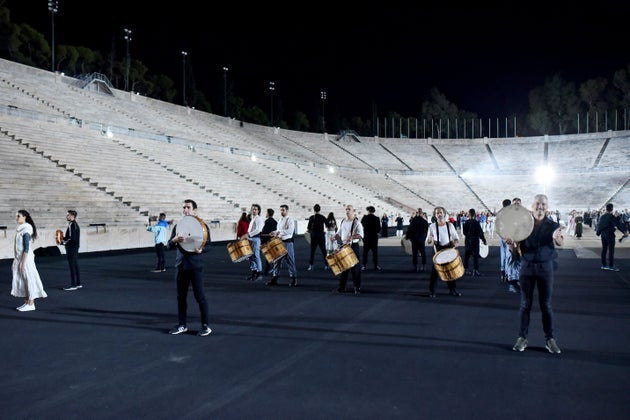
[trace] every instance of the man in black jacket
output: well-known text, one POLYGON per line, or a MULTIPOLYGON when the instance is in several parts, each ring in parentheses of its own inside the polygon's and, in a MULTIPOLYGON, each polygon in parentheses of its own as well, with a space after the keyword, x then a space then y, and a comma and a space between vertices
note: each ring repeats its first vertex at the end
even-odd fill
POLYGON ((463 229, 463 233, 465 237, 465 243, 464 266, 467 275, 481 276, 479 268, 480 239, 485 245, 487 244, 484 233, 479 221, 476 218, 476 214, 475 210, 471 208, 469 211, 469 218, 464 222, 463 229), (468 269, 469 260, 472 255, 473 259, 473 264, 474 272, 468 269))
POLYGON ((76 220, 77 215, 78 213, 74 210, 68 210, 66 217, 68 224, 63 243, 66 249, 66 253, 70 271, 71 282, 70 286, 64 287, 63 290, 70 291, 76 290, 83 287, 81 283, 78 262, 78 257, 80 245, 80 228, 76 220))
POLYGON ((406 239, 411 240, 412 250, 412 256, 413 272, 426 272, 426 252, 425 243, 429 225, 428 221, 424 218, 424 214, 422 208, 418 208, 415 216, 411 220, 407 230, 406 239), (420 270, 418 267, 418 254, 420 254, 422 264, 420 270))
POLYGON ((379 218, 374 214, 376 209, 372 206, 369 206, 365 209, 369 212, 361 218, 361 223, 363 226, 364 234, 363 239, 364 245, 362 259, 362 270, 365 270, 368 260, 368 252, 371 251, 372 253, 374 268, 377 272, 382 270, 378 263, 378 240, 381 229, 381 223, 379 218))
POLYGON ((625 226, 621 220, 613 215, 613 203, 606 203, 606 213, 600 217, 600 219, 597 225, 596 235, 601 237, 602 248, 601 257, 602 267, 601 265, 601 270, 620 271, 614 264, 615 236, 615 230, 618 229, 622 232, 624 237, 628 236, 625 226), (608 258, 608 265, 607 262, 607 256, 608 258))
POLYGON ((315 250, 319 248, 323 257, 325 267, 326 265, 326 254, 327 256, 325 240, 326 222, 326 217, 320 214, 321 208, 319 204, 315 204, 313 208, 314 212, 309 218, 307 229, 310 235, 310 254, 309 265, 307 269, 309 271, 313 269, 315 250))

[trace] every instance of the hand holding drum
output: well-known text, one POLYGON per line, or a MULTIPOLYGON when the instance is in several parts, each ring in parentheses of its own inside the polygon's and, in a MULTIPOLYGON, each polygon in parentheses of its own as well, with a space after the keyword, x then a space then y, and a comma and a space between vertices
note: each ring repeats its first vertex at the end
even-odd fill
POLYGON ((518 204, 513 204, 502 208, 497 214, 495 222, 495 229, 499 236, 509 245, 525 240, 531 233, 534 227, 534 220, 532 212, 518 204))

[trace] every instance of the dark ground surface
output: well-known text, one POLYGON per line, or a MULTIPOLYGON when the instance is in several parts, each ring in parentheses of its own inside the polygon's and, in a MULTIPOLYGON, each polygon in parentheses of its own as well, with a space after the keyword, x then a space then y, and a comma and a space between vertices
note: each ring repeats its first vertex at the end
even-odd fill
MULTIPOLYGON (((308 251, 306 242, 300 237, 296 241, 296 258, 299 270, 298 288, 288 288, 286 270, 282 271, 278 288, 245 281, 248 270, 247 262, 231 263, 224 243, 217 243, 206 258, 205 289, 209 301, 212 335, 198 338, 199 314, 192 292, 189 296, 189 333, 173 337, 166 332, 177 323, 174 271, 151 273, 156 258, 152 250, 80 255, 83 290, 61 291, 69 282, 65 256, 38 257, 36 262, 49 297, 36 300, 37 311, 24 313, 14 310, 23 300, 10 296, 11 260, 0 260, 0 276, 5 292, 0 295, 0 325, 4 334, 1 345, 0 408, 3 419, 298 419, 412 419, 628 419, 630 380, 630 304, 628 248, 617 251, 620 272, 601 272, 598 258, 577 258, 573 249, 560 250, 554 295, 555 334, 563 353, 555 356, 546 352, 537 302, 532 313, 528 349, 522 353, 511 351, 518 332, 518 297, 498 282, 498 248, 493 246, 481 265, 482 277, 465 277, 457 282, 462 298, 449 297, 445 283, 438 284, 436 300, 427 298, 428 274, 409 273, 410 258, 397 246, 380 246, 382 272, 363 271, 363 294, 331 294, 338 281, 323 268, 321 255, 316 257, 316 270, 307 272, 308 251)), ((166 260, 172 265, 176 253, 169 251, 166 260)))

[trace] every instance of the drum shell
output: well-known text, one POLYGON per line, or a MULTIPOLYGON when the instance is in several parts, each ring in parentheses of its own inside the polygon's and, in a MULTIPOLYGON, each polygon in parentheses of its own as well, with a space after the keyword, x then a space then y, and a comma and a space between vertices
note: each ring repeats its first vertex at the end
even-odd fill
POLYGON ((271 264, 275 262, 286 255, 288 252, 285 247, 283 241, 278 237, 274 237, 264 244, 261 245, 261 250, 267 262, 271 264))
POLYGON ((253 252, 250 241, 246 238, 245 238, 229 243, 228 242, 227 247, 228 251, 231 258, 234 263, 240 262, 246 260, 253 255, 253 252))
POLYGON ((442 281, 454 281, 463 276, 465 272, 464 266, 458 251, 456 248, 446 248, 436 253, 433 257, 434 266, 439 276, 442 281), (453 254, 446 262, 439 262, 439 260, 448 255, 453 254))
POLYGON ((334 275, 336 276, 349 269, 360 263, 350 244, 346 244, 341 247, 333 253, 326 256, 326 260, 334 275))

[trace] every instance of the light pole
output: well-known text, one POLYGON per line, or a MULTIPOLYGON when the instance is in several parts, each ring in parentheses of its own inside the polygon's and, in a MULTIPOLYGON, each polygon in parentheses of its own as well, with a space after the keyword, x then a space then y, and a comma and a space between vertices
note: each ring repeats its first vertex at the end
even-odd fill
POLYGON ((125 91, 129 91, 129 81, 130 61, 130 57, 129 44, 132 39, 131 36, 132 31, 126 28, 124 30, 125 34, 124 38, 126 42, 126 65, 125 86, 125 91))
POLYGON ((183 87, 182 94, 183 105, 186 106, 186 91, 185 87, 186 71, 186 57, 188 53, 184 51, 181 51, 182 57, 183 68, 182 79, 182 83, 183 87))
POLYGON ((224 116, 227 117, 227 75, 228 69, 227 67, 223 67, 224 77, 224 116))
POLYGON ((271 81, 269 82, 270 100, 270 122, 272 127, 274 122, 273 115, 273 96, 275 89, 275 82, 271 81))
POLYGON ((51 67, 51 71, 55 72, 55 39, 54 20, 54 16, 58 11, 58 0, 48 0, 48 9, 51 13, 51 19, 52 41, 52 54, 51 67))
POLYGON ((326 132, 325 115, 325 102, 327 95, 326 91, 321 91, 320 94, 322 102, 322 128, 324 134, 326 132))

